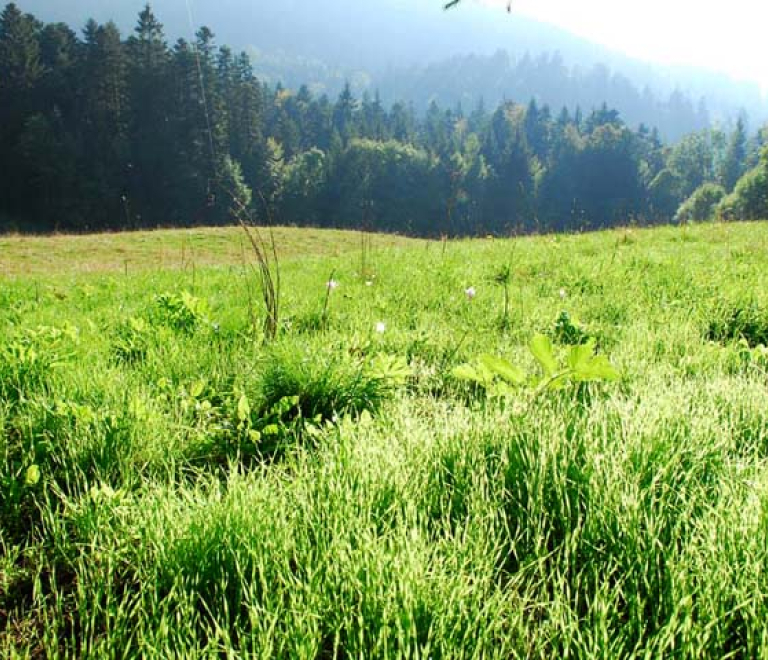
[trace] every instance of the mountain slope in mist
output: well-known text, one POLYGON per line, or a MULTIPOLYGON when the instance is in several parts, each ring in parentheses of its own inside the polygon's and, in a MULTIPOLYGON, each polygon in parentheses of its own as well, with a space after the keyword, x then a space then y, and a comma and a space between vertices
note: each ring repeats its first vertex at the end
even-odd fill
MULTIPOLYGON (((278 0, 154 0, 152 7, 165 26, 169 42, 179 37, 191 39, 196 25, 210 25, 220 43, 251 52, 258 74, 273 83, 280 81, 292 87, 306 82, 316 91, 335 95, 347 79, 351 81, 357 93, 378 88, 386 101, 409 100, 421 108, 432 98, 448 104, 459 101, 474 103, 481 97, 491 106, 503 98, 526 101, 517 95, 535 96, 558 107, 563 95, 547 95, 546 87, 563 87, 560 81, 534 80, 523 86, 509 71, 506 78, 494 69, 499 49, 510 53, 513 65, 527 56, 558 57, 564 67, 578 71, 570 86, 581 90, 585 79, 621 77, 616 84, 636 88, 630 95, 596 87, 592 96, 571 99, 567 105, 613 103, 629 118, 654 125, 664 117, 636 117, 647 108, 678 102, 669 96, 683 91, 686 102, 700 118, 706 113, 707 120, 730 120, 744 109, 755 123, 768 119, 768 109, 757 85, 733 81, 725 75, 698 69, 649 65, 577 37, 561 29, 516 14, 469 3, 446 13, 441 0, 278 0), (457 58, 465 64, 467 55, 477 56, 471 76, 453 80, 449 60, 457 58), (622 98, 644 96, 649 102, 636 108, 620 105, 622 98), (479 80, 496 76, 494 89, 483 88, 479 80), (597 63, 603 67, 596 78, 590 74, 597 63), (707 112, 702 114, 700 98, 704 97, 707 112), (435 70, 443 70, 435 86, 435 70)), ((45 21, 63 21, 78 28, 91 16, 101 23, 112 18, 125 34, 132 29, 143 2, 134 0, 19 0, 20 7, 45 21)), ((664 131, 672 136, 701 126, 681 120, 664 131)))

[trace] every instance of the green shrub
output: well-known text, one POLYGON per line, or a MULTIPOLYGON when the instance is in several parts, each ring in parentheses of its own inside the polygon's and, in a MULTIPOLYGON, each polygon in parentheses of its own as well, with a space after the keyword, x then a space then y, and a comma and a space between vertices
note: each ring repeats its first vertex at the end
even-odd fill
POLYGON ((712 183, 705 183, 695 190, 688 199, 683 202, 679 208, 675 216, 675 221, 683 223, 686 222, 705 221, 711 219, 715 214, 717 206, 726 195, 726 191, 722 186, 712 183))
POLYGON ((459 380, 467 382, 482 390, 491 397, 503 397, 513 395, 518 388, 526 387, 536 393, 558 390, 577 385, 577 390, 585 384, 615 381, 619 379, 620 374, 611 364, 606 356, 595 354, 596 342, 593 338, 584 343, 566 346, 564 360, 557 354, 551 340, 543 335, 535 335, 528 346, 542 373, 529 375, 521 368, 502 358, 485 353, 473 361, 454 368, 451 374, 459 380))
POLYGON ((768 158, 762 164, 746 173, 738 182, 733 192, 722 200, 717 208, 718 215, 725 220, 750 220, 768 217, 768 158))
POLYGON ((577 319, 573 317, 566 311, 562 311, 559 315, 555 322, 551 332, 551 336, 554 341, 560 344, 569 345, 578 345, 585 344, 591 337, 590 333, 586 331, 577 319))

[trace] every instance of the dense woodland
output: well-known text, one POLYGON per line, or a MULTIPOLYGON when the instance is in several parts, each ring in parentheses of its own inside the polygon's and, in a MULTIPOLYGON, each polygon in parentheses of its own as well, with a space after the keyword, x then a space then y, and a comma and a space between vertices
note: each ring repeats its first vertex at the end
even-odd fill
POLYGON ((140 14, 133 34, 125 39, 114 24, 89 21, 80 36, 65 24, 44 24, 8 3, 0 18, 0 230, 69 231, 230 223, 233 206, 249 207, 257 220, 286 224, 365 228, 427 235, 587 229, 618 224, 704 218, 714 213, 743 218, 768 216, 768 130, 749 136, 742 121, 729 131, 709 127, 668 146, 650 126, 633 130, 610 107, 554 109, 523 99, 494 107, 441 107, 433 102, 423 114, 405 101, 386 107, 376 94, 356 99, 348 85, 337 98, 314 97, 307 87, 291 90, 260 83, 247 56, 215 43, 213 31, 202 26, 192 43, 182 39, 169 47, 161 24, 148 5, 140 14))

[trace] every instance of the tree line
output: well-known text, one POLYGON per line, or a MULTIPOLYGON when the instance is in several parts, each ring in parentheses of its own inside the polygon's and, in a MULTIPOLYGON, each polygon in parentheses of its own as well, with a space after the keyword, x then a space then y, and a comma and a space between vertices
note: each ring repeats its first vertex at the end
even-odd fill
POLYGON ((386 96, 413 100, 417 108, 426 108, 432 98, 442 103, 452 104, 458 101, 473 105, 480 97, 493 106, 505 98, 522 99, 537 98, 553 107, 572 106, 590 107, 597 100, 620 110, 623 120, 635 127, 652 116, 654 125, 666 139, 678 139, 691 131, 704 129, 712 123, 707 99, 702 97, 696 102, 678 88, 665 96, 662 92, 639 86, 629 78, 603 64, 596 64, 589 67, 567 66, 560 53, 542 53, 534 57, 527 53, 514 60, 503 50, 489 56, 469 55, 427 65, 418 69, 396 69, 379 77, 378 81, 386 96))
POLYGON ((233 210, 251 209, 259 220, 287 224, 364 228, 427 235, 589 229, 627 223, 669 221, 680 212, 711 213, 717 203, 731 216, 768 215, 761 207, 768 156, 759 157, 768 132, 749 137, 741 121, 729 132, 707 128, 666 146, 652 128, 631 129, 608 105, 586 111, 564 107, 557 113, 533 100, 526 103, 505 102, 488 111, 481 102, 470 110, 431 103, 421 115, 406 101, 385 107, 377 94, 355 98, 348 84, 337 98, 315 97, 305 85, 296 91, 260 83, 246 54, 215 44, 213 31, 201 26, 192 42, 182 39, 169 47, 162 26, 148 4, 140 13, 133 34, 124 39, 114 24, 88 21, 80 36, 65 24, 45 24, 9 3, 0 16, 0 230, 73 231, 230 223, 233 210), (747 193, 758 201, 749 205, 739 199, 747 193))

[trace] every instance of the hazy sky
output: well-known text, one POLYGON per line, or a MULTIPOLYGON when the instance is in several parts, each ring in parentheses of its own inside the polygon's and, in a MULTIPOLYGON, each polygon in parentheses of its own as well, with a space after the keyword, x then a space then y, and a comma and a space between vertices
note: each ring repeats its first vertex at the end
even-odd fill
MULTIPOLYGON (((764 91, 768 91, 768 37, 766 31, 768 24, 768 0, 512 0, 512 10, 537 19, 555 24, 577 34, 632 56, 656 62, 695 65, 725 72, 735 77, 754 80, 760 83, 764 91)), ((478 0, 485 4, 507 6, 507 0, 478 0)))

